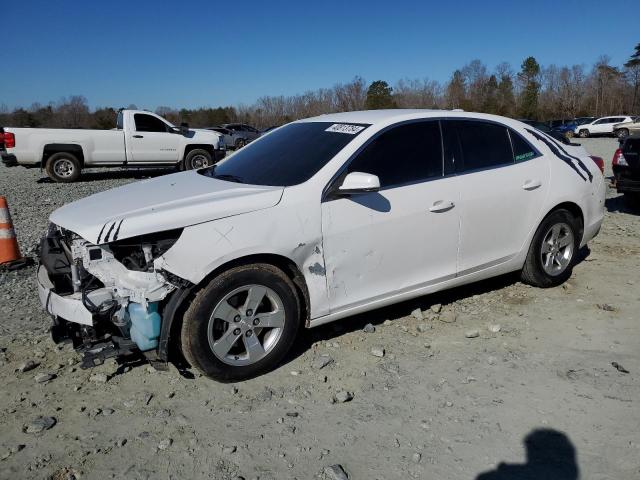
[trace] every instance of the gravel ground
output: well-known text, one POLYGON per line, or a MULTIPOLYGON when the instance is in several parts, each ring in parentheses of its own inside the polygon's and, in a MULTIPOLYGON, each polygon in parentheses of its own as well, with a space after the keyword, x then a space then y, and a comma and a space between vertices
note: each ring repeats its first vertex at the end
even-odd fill
MULTIPOLYGON (((608 191, 606 223, 565 286, 546 290, 529 288, 510 275, 408 302, 305 332, 288 362, 272 374, 234 385, 217 384, 197 376, 190 380, 173 369, 162 374, 145 365, 120 368, 113 362, 89 371, 79 370, 75 353, 67 346, 55 346, 47 337, 48 318, 41 312, 34 287, 34 268, 0 276, 0 478, 197 478, 238 479, 323 478, 386 479, 396 478, 471 479, 486 471, 486 478, 515 478, 527 472, 537 478, 640 479, 640 341, 637 312, 640 307, 640 215, 628 210, 614 190, 608 191)), ((48 183, 39 171, 0 167, 0 193, 8 198, 23 253, 31 255, 53 209, 78 198, 151 175, 156 171, 89 173, 73 186, 48 183)), ((609 163, 617 143, 613 139, 586 139, 579 142, 609 163)))

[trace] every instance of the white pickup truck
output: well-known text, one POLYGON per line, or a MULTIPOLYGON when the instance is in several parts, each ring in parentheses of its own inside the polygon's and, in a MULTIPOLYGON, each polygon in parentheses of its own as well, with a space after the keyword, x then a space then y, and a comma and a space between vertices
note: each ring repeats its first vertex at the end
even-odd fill
POLYGON ((148 111, 122 110, 117 115, 116 128, 111 130, 21 128, 6 127, 0 130, 0 155, 5 166, 43 167, 52 181, 69 183, 77 180, 83 168, 107 167, 156 166, 176 165, 185 170, 206 167, 225 157, 225 145, 221 134, 212 131, 189 129, 187 124, 176 127, 161 117, 148 111))

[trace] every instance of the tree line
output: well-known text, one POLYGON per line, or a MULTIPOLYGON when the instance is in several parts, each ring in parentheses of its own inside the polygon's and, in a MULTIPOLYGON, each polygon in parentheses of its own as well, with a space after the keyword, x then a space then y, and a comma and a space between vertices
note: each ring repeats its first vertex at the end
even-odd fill
MULTIPOLYGON (((447 83, 428 79, 401 79, 392 86, 382 79, 369 84, 361 77, 357 76, 350 82, 290 96, 263 96, 250 106, 243 105, 211 108, 181 109, 163 106, 157 108, 155 112, 175 124, 186 122, 193 127, 204 127, 233 122, 249 123, 261 128, 283 124, 298 119, 327 113, 367 109, 394 108, 413 108, 460 109, 519 118, 542 120, 621 114, 640 114, 640 42, 623 66, 613 66, 608 56, 601 56, 590 69, 583 65, 561 66, 555 65, 541 66, 534 57, 526 57, 516 72, 509 63, 501 63, 491 70, 480 60, 474 60, 454 71, 447 83)), ((85 128, 108 129, 114 127, 116 111, 113 107, 90 109, 84 96, 73 96, 47 105, 35 103, 28 108, 17 107, 12 111, 0 105, 0 125, 63 128, 85 128)))

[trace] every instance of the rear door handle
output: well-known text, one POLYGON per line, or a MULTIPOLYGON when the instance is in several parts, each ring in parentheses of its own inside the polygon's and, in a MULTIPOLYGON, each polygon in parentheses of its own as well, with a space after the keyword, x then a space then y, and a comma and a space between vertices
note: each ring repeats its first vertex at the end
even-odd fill
POLYGON ((430 212, 438 213, 439 212, 444 212, 454 208, 455 205, 454 202, 446 200, 439 200, 435 202, 434 202, 430 208, 429 209, 430 212))
POLYGON ((523 184, 522 188, 525 190, 529 191, 534 190, 538 188, 542 185, 541 181, 537 180, 528 180, 523 184))
POLYGON ((141 135, 133 135, 133 138, 145 138, 141 135))

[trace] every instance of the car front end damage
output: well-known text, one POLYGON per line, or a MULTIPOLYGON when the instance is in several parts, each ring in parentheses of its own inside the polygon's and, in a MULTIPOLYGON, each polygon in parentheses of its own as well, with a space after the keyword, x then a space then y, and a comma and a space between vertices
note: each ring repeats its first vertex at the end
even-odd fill
POLYGON ((161 340, 162 316, 170 296, 180 292, 190 283, 161 269, 157 261, 180 237, 182 228, 134 237, 99 245, 94 244, 63 228, 51 224, 40 245, 40 262, 37 273, 39 296, 44 309, 53 317, 52 336, 55 342, 71 341, 74 347, 83 354, 82 368, 88 368, 103 363, 106 358, 133 355, 141 352, 157 367, 167 360, 166 341, 163 349, 159 347, 161 340))

